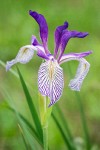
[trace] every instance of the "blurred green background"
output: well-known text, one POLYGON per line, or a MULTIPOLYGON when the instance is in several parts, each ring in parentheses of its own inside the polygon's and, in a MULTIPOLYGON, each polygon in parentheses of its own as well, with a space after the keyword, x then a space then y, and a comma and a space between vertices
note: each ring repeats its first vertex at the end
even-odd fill
MULTIPOLYGON (((100 1, 98 0, 93 1, 89 0, 49 0, 51 1, 43 0, 7 0, 0 1, 0 59, 5 62, 14 58, 16 55, 20 47, 24 45, 30 44, 32 34, 35 35, 39 39, 39 30, 37 23, 27 14, 30 9, 38 12, 44 15, 48 23, 49 29, 49 38, 48 43, 50 51, 53 53, 54 45, 54 31, 57 25, 62 25, 64 21, 69 21, 69 29, 72 30, 84 31, 89 32, 89 36, 83 39, 71 39, 68 44, 65 52, 80 52, 89 50, 93 50, 93 54, 87 57, 87 61, 91 64, 90 70, 86 78, 83 83, 82 90, 81 88, 80 94, 84 108, 89 129, 90 136, 91 140, 94 145, 100 145, 100 81, 100 19, 100 1)), ((23 114, 31 120, 31 117, 25 99, 22 88, 18 79, 13 75, 9 72, 6 72, 4 67, 0 65, 0 150, 25 150, 24 146, 20 132, 17 124, 17 120, 15 115, 9 110, 5 106, 7 102, 15 106, 17 110, 23 114), (12 98, 13 101, 9 101, 4 95, 4 90, 6 90, 12 98)), ((75 96, 75 93, 68 88, 68 84, 71 78, 69 73, 68 64, 70 65, 73 76, 74 76, 78 63, 73 61, 63 64, 64 71, 65 85, 63 95, 58 103, 62 110, 73 134, 75 138, 78 137, 83 137, 82 127, 80 117, 79 110, 75 96)), ((36 55, 27 65, 18 64, 21 72, 25 80, 30 86, 30 90, 33 98, 36 105, 38 104, 37 99, 38 94, 37 85, 37 74, 38 70, 41 60, 36 55)), ((66 149, 62 138, 56 126, 51 117, 49 124, 49 140, 50 148, 53 150, 57 149, 62 150, 66 149)), ((16 67, 14 65, 13 69, 16 71, 16 67)))

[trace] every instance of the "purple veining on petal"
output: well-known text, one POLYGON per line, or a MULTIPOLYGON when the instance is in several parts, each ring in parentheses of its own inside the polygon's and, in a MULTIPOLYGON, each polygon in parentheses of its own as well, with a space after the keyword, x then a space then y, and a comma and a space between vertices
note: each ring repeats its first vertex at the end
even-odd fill
POLYGON ((47 96, 50 98, 50 102, 49 107, 55 103, 59 100, 62 94, 64 85, 63 73, 63 69, 58 65, 57 61, 53 61, 52 60, 48 61, 44 62, 46 63, 42 63, 39 69, 38 76, 38 86, 39 90, 42 95, 47 96))
POLYGON ((19 62, 23 64, 25 64, 29 62, 32 58, 34 54, 34 50, 37 51, 37 48, 35 46, 31 45, 28 45, 21 47, 16 57, 14 57, 16 58, 10 61, 7 61, 6 68, 7 71, 15 64, 19 62))
POLYGON ((79 38, 83 38, 87 36, 89 34, 86 32, 82 32, 74 31, 64 30, 63 34, 61 38, 61 42, 60 49, 61 47, 60 53, 58 58, 58 62, 59 61, 63 54, 66 46, 70 38, 75 38, 75 37, 79 38))
POLYGON ((90 66, 90 65, 84 58, 80 58, 79 60, 78 58, 79 64, 75 77, 73 77, 75 78, 71 80, 69 84, 69 87, 72 89, 70 90, 80 91, 80 89, 85 78, 89 70, 90 66))
POLYGON ((93 51, 86 51, 88 52, 75 53, 73 53, 63 54, 59 62, 59 64, 61 64, 68 61, 73 60, 74 57, 74 59, 77 58, 75 59, 85 57, 93 53, 91 52, 93 51))
POLYGON ((47 23, 43 15, 36 13, 38 12, 32 11, 30 9, 29 13, 36 21, 39 25, 40 29, 40 36, 43 43, 43 45, 45 49, 46 53, 49 53, 47 45, 48 35, 48 28, 47 23))
POLYGON ((58 26, 55 31, 55 46, 54 55, 55 59, 56 57, 60 43, 63 30, 66 30, 64 29, 68 28, 68 22, 65 22, 62 26, 58 26))

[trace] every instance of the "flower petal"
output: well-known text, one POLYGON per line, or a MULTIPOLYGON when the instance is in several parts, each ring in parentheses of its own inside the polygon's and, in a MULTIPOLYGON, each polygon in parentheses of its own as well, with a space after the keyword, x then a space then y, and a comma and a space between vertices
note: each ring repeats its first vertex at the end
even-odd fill
POLYGON ((75 37, 79 38, 83 38, 87 36, 89 34, 86 32, 82 32, 74 31, 64 30, 63 34, 61 38, 61 43, 60 47, 61 47, 60 53, 58 59, 59 61, 62 56, 64 52, 66 46, 70 38, 75 38, 75 37))
POLYGON ((79 58, 85 57, 89 55, 90 54, 92 54, 92 51, 86 51, 88 52, 75 53, 63 54, 59 62, 59 64, 63 64, 62 63, 75 59, 73 60, 77 59, 76 60, 79 58))
POLYGON ((55 31, 55 42, 56 46, 55 44, 54 56, 56 59, 56 57, 58 50, 61 40, 61 38, 63 30, 65 30, 68 26, 68 22, 65 22, 62 26, 58 26, 55 31))
POLYGON ((48 60, 49 59, 49 55, 48 55, 43 51, 38 48, 37 55, 42 58, 48 60))
POLYGON ((14 59, 10 61, 7 61, 6 66, 6 71, 8 71, 15 63, 16 65, 16 60, 14 59))
POLYGON ((56 101, 58 101, 62 94, 63 89, 64 85, 63 72, 62 68, 58 65, 57 61, 53 60, 55 61, 50 60, 48 61, 47 61, 44 63, 42 63, 39 69, 38 76, 38 86, 39 90, 42 95, 47 96, 50 98, 50 102, 49 106, 54 105, 52 104, 56 103, 56 101))
POLYGON ((75 77, 75 78, 70 81, 69 86, 71 89, 71 90, 80 91, 80 89, 82 85, 82 83, 88 72, 90 67, 90 64, 83 58, 82 58, 78 61, 80 61, 75 77))
POLYGON ((23 64, 24 64, 30 61, 32 58, 34 54, 34 50, 36 50, 38 49, 34 46, 30 45, 26 45, 26 46, 21 47, 15 59, 11 60, 12 61, 7 61, 6 67, 6 71, 8 71, 12 66, 13 65, 17 63, 18 62, 22 63, 23 64))
POLYGON ((32 11, 30 9, 29 13, 36 21, 39 25, 40 29, 40 36, 43 43, 43 45, 45 49, 46 53, 50 52, 48 50, 47 44, 48 36, 48 28, 47 23, 43 15, 36 13, 38 12, 32 11))
POLYGON ((63 64, 61 63, 66 62, 72 60, 78 60, 79 62, 79 64, 76 75, 75 74, 75 78, 70 81, 69 86, 72 90, 79 91, 80 91, 80 90, 82 83, 88 72, 90 67, 90 64, 82 57, 84 57, 92 53, 92 51, 87 51, 89 52, 77 53, 72 53, 64 55, 62 57, 60 60, 59 64, 63 64))
POLYGON ((41 44, 39 44, 39 43, 35 36, 33 34, 31 40, 31 45, 36 46, 37 45, 41 46, 41 44))

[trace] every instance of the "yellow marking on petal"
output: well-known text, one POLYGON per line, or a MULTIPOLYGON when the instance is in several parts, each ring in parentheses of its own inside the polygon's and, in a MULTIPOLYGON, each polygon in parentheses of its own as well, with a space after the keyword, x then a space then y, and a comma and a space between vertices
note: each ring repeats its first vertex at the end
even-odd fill
POLYGON ((28 49, 29 48, 25 48, 23 51, 23 53, 26 53, 28 49))
POLYGON ((55 61, 50 60, 49 63, 49 68, 48 66, 49 70, 49 76, 50 80, 54 80, 53 79, 55 73, 55 69, 57 66, 57 62, 55 61))
POLYGON ((82 73, 84 72, 87 66, 85 65, 87 64, 83 64, 83 68, 82 73))
POLYGON ((51 80, 52 80, 54 72, 54 62, 50 61, 49 72, 49 76, 51 80))
POLYGON ((29 49, 27 48, 26 48, 22 51, 22 55, 27 54, 27 53, 29 49))
POLYGON ((26 55, 29 49, 28 48, 24 48, 21 52, 20 58, 22 58, 25 53, 26 55))
POLYGON ((85 65, 87 64, 84 64, 85 70, 87 66, 85 65))

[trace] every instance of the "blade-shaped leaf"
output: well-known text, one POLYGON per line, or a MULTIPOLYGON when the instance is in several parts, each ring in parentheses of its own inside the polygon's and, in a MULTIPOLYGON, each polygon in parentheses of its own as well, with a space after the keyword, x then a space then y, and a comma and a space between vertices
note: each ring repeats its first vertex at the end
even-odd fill
POLYGON ((18 68, 17 68, 20 79, 24 92, 24 93, 26 97, 27 102, 32 116, 33 120, 37 130, 38 135, 43 143, 43 133, 40 121, 36 110, 31 97, 25 82, 18 68))
POLYGON ((43 147, 43 144, 35 129, 33 125, 32 127, 32 125, 23 115, 16 111, 18 110, 15 109, 15 105, 13 103, 13 99, 12 101, 11 94, 10 96, 7 90, 3 88, 2 91, 3 89, 2 95, 3 93, 3 96, 5 99, 7 103, 5 103, 1 106, 4 107, 10 110, 16 114, 18 114, 16 115, 20 117, 16 117, 21 119, 19 120, 23 120, 22 121, 30 131, 32 135, 39 144, 43 147))
POLYGON ((34 139, 34 135, 33 137, 26 125, 20 117, 18 112, 15 110, 14 109, 18 122, 18 123, 21 129, 22 134, 24 135, 24 138, 27 143, 26 142, 28 149, 34 150, 38 148, 36 147, 40 145, 37 145, 37 142, 35 138, 34 139))
MULTIPOLYGON (((53 113, 54 114, 57 112, 59 117, 60 117, 59 120, 61 121, 58 121, 62 123, 60 124, 59 124, 62 128, 63 130, 60 130, 61 132, 62 135, 62 131, 65 133, 66 138, 70 139, 68 140, 71 141, 71 144, 74 150, 76 150, 76 145, 75 147, 74 139, 71 132, 70 128, 69 128, 67 120, 65 119, 63 114, 58 104, 56 104, 56 112, 54 110, 53 113)), ((56 120, 57 118, 55 114, 56 120)), ((58 126, 58 124, 56 125, 58 126)), ((54 117, 53 116, 53 118, 54 118, 54 117)), ((57 121, 56 122, 57 124, 57 121)), ((60 127, 58 127, 58 128, 59 128, 60 127)), ((64 136, 63 135, 63 137, 64 137, 64 136)))
POLYGON ((34 128, 30 123, 23 115, 19 113, 19 115, 20 117, 27 126, 32 132, 35 138, 36 136, 38 138, 37 132, 36 132, 34 128))
POLYGON ((58 104, 56 104, 56 110, 58 113, 61 119, 63 126, 64 126, 67 133, 71 141, 72 139, 73 141, 73 137, 71 132, 69 128, 67 120, 65 119, 63 113, 60 108, 58 104))
POLYGON ((29 147, 27 143, 23 133, 21 128, 19 124, 18 125, 18 126, 21 132, 22 137, 26 150, 29 150, 29 147))
POLYGON ((57 118, 53 112, 52 115, 52 116, 56 124, 60 131, 65 142, 68 149, 71 150, 75 150, 75 149, 72 144, 72 143, 69 138, 69 137, 66 136, 64 131, 62 127, 57 119, 57 118))
MULTIPOLYGON (((37 132, 36 131, 29 121, 21 114, 18 112, 17 113, 21 120, 25 123, 28 128, 29 130, 30 128, 30 132, 31 130, 33 137, 38 141, 36 142, 40 143, 40 144, 43 148, 43 143, 41 142, 39 137, 38 136, 37 132)), ((8 106, 7 108, 8 108, 12 111, 16 113, 16 110, 15 109, 8 106)))

